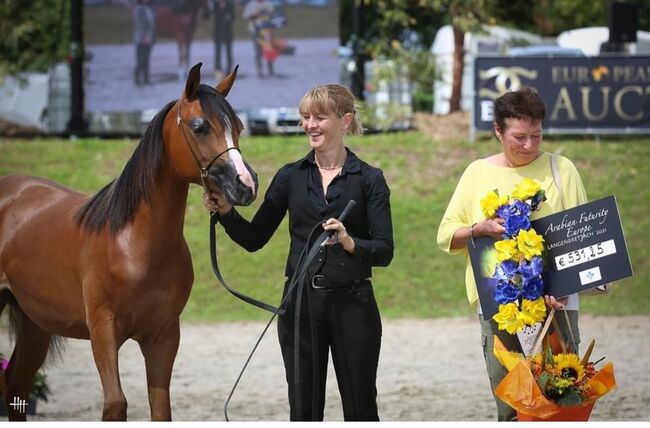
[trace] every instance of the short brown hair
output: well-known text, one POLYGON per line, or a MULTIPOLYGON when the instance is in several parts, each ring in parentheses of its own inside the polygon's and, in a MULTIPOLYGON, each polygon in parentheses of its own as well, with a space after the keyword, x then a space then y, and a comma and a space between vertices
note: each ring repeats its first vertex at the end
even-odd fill
POLYGON ((511 118, 522 119, 526 119, 532 122, 543 121, 545 117, 545 105, 543 100, 535 88, 525 87, 515 91, 508 92, 496 99, 494 106, 494 120, 495 128, 501 132, 505 132, 505 120, 511 118))
POLYGON ((363 134, 363 128, 360 120, 357 114, 357 107, 355 103, 355 99, 350 90, 345 86, 338 84, 325 84, 314 87, 304 95, 299 104, 299 109, 301 116, 310 112, 317 113, 335 113, 340 119, 347 113, 352 113, 352 121, 348 130, 348 134, 359 135, 363 134))

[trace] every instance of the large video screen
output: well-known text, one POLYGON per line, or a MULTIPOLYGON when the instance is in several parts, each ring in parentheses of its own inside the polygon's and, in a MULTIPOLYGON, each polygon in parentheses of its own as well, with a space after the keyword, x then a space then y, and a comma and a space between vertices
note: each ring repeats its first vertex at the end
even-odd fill
POLYGON ((239 65, 238 78, 228 97, 234 108, 241 111, 260 108, 296 107, 302 95, 313 85, 339 81, 338 36, 338 0, 86 0, 84 7, 84 34, 87 54, 85 72, 85 106, 88 113, 141 112, 160 109, 166 103, 180 96, 190 67, 202 61, 202 83, 213 85, 235 66, 239 65))

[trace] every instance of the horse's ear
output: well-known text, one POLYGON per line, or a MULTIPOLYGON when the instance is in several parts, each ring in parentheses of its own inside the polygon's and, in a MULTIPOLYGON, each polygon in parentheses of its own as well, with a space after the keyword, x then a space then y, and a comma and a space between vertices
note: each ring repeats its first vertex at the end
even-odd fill
POLYGON ((239 65, 236 65, 232 73, 228 75, 215 87, 216 91, 223 95, 225 98, 229 92, 236 78, 239 65))
POLYGON ((200 84, 200 70, 203 63, 198 63, 193 66, 189 73, 185 88, 185 97, 189 100, 195 100, 198 96, 198 91, 200 84))

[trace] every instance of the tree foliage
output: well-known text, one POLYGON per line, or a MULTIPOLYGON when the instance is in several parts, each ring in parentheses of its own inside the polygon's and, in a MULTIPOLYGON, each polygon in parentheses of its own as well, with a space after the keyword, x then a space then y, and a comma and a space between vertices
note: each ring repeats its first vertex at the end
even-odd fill
MULTIPOLYGON (((564 31, 585 27, 602 26, 608 26, 610 0, 541 0, 531 3, 526 1, 496 0, 496 6, 494 10, 494 18, 502 25, 533 32, 545 36, 555 36, 564 31)), ((641 0, 635 1, 629 0, 627 1, 639 4, 639 30, 650 31, 650 0, 641 0)))
POLYGON ((65 57, 69 42, 69 0, 3 0, 0 4, 0 65, 0 75, 15 74, 25 71, 45 71, 52 62, 61 60, 65 57))
POLYGON ((360 33, 358 37, 363 54, 373 58, 399 55, 399 51, 406 43, 406 48, 413 49, 428 50, 433 42, 437 30, 443 22, 445 13, 434 7, 433 0, 341 0, 340 4, 341 18, 341 43, 344 45, 350 42, 353 35, 353 19, 355 11, 359 14, 359 21, 360 33))
POLYGON ((482 24, 495 24, 494 13, 496 4, 496 0, 431 0, 435 7, 446 12, 447 20, 452 26, 456 27, 463 32, 476 32, 481 31, 482 24))

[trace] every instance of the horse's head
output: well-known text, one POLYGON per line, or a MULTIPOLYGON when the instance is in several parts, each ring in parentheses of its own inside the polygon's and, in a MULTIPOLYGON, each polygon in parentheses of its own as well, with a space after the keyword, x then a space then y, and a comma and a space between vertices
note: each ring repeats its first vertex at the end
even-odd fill
POLYGON ((220 188, 232 205, 248 205, 256 198, 258 185, 257 176, 253 169, 245 162, 239 150, 238 140, 243 126, 225 97, 236 79, 237 69, 227 76, 214 88, 200 84, 200 72, 201 62, 193 67, 189 73, 184 92, 169 114, 175 118, 169 135, 173 137, 166 144, 174 163, 174 167, 181 176, 208 189, 220 188))

